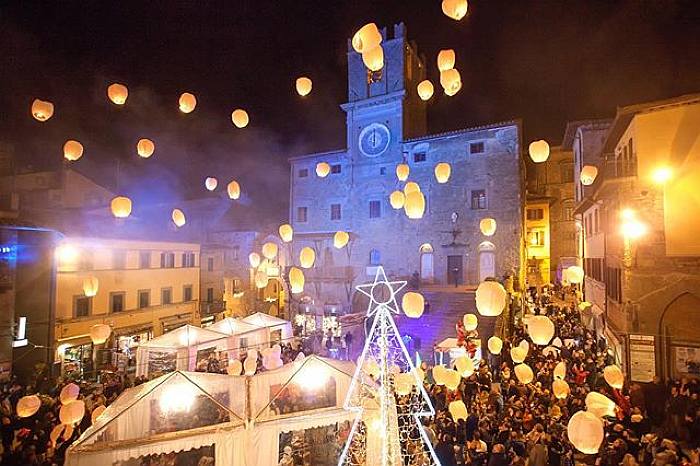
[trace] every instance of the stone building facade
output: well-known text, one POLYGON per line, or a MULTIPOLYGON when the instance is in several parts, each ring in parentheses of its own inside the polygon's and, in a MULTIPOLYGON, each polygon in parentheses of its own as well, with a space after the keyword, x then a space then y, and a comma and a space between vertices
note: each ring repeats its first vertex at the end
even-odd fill
POLYGON ((317 306, 351 307, 355 285, 371 279, 377 266, 382 264, 390 276, 408 278, 417 275, 424 284, 476 285, 486 277, 520 276, 523 257, 523 236, 524 170, 521 157, 521 130, 519 122, 513 121, 425 136, 427 104, 418 97, 416 87, 425 77, 425 61, 406 37, 404 25, 395 25, 391 37, 384 29, 385 68, 379 73, 369 74, 360 56, 348 45, 348 103, 341 105, 347 116, 347 149, 291 158, 290 222, 295 229, 292 258, 305 246, 314 247, 317 259, 314 268, 307 271, 307 292, 317 306), (389 194, 405 185, 397 179, 395 169, 402 162, 410 166, 408 181, 418 182, 426 198, 426 211, 421 219, 409 220, 403 210, 394 210, 389 203, 389 194), (451 177, 445 185, 437 183, 433 169, 439 161, 451 164, 451 177), (340 229, 349 232, 352 240, 343 251, 333 248, 333 234, 340 229), (495 218, 498 227, 494 236, 486 238, 479 230, 480 219, 495 218), (331 165, 330 175, 322 178, 316 175, 315 168, 320 161, 331 165))

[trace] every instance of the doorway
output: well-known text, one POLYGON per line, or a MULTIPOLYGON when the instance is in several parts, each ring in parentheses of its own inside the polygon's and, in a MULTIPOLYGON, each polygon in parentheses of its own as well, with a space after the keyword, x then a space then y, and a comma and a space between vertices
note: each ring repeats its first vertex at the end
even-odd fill
POLYGON ((463 283, 463 259, 462 255, 448 255, 447 258, 447 283, 456 286, 463 283))
POLYGON ((679 379, 683 377, 700 377, 700 319, 698 319, 698 309, 700 309, 700 297, 690 293, 683 293, 674 299, 666 308, 661 318, 660 327, 662 337, 661 348, 664 353, 664 367, 662 367, 664 378, 679 379))
POLYGON ((432 283, 434 280, 434 266, 433 247, 428 243, 424 243, 420 248, 420 278, 423 283, 432 283))
POLYGON ((495 246, 490 241, 484 241, 478 246, 479 264, 479 282, 482 282, 488 278, 496 276, 495 263, 495 246))

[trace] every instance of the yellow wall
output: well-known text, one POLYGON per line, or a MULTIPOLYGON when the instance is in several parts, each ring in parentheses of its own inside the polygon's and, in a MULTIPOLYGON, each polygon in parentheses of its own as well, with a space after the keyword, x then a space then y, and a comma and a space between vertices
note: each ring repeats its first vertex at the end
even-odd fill
POLYGON ((540 273, 543 283, 546 284, 550 282, 550 247, 549 206, 548 202, 527 202, 525 212, 526 241, 527 259, 538 259, 542 261, 540 265, 540 273), (535 245, 531 243, 531 233, 533 230, 542 232, 544 235, 544 240, 542 245, 535 245), (538 220, 528 220, 527 213, 529 209, 543 209, 543 218, 538 220))

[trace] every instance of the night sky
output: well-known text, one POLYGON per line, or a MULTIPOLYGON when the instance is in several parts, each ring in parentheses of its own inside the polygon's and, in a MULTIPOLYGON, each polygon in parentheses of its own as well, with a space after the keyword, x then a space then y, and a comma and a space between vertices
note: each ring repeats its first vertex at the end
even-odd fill
POLYGON ((287 156, 345 147, 344 114, 338 106, 346 100, 346 39, 365 23, 372 21, 382 27, 402 20, 429 64, 429 77, 437 83, 436 54, 440 48, 455 48, 464 86, 456 97, 435 96, 428 110, 431 133, 522 117, 526 141, 542 138, 558 145, 567 121, 614 116, 615 107, 700 91, 700 2, 692 0, 569 1, 471 0, 469 16, 458 23, 442 15, 439 0, 366 1, 294 0, 266 1, 54 1, 6 0, 0 3, 0 142, 12 143, 20 164, 41 168, 61 163, 63 142, 71 137, 85 144, 85 154, 76 167, 111 185, 117 184, 115 159, 123 160, 118 190, 151 202, 203 195, 202 178, 209 174, 239 178, 247 195, 282 213, 288 196, 287 156), (53 118, 44 124, 32 120, 29 111, 33 98, 50 99, 57 107, 53 118), (104 92, 110 82, 126 83, 131 91, 125 108, 110 105, 104 92), (199 105, 193 114, 183 115, 177 109, 177 96, 186 90, 195 93, 199 105), (135 154, 135 142, 143 136, 155 140, 157 147, 153 158, 141 161, 135 154), (230 113, 237 106, 249 110, 251 125, 241 131, 231 124, 230 113), (302 100, 294 91, 294 80, 302 74, 313 78, 313 93, 302 100))

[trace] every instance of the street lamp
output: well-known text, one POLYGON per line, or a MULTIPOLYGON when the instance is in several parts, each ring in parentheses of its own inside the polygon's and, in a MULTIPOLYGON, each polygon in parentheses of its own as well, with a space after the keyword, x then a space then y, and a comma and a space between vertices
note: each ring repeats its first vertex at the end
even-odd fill
POLYGON ((654 169, 652 173, 652 179, 655 184, 662 185, 666 184, 673 176, 673 172, 671 168, 664 165, 665 166, 660 166, 654 169))

